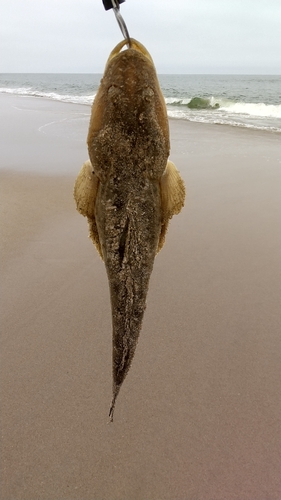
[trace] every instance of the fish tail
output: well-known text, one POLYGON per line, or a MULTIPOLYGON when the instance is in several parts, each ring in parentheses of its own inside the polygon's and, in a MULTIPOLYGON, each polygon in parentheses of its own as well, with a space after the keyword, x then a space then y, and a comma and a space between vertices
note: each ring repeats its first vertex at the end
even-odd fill
POLYGON ((114 411, 115 407, 116 400, 119 393, 119 391, 121 386, 114 383, 113 388, 113 396, 112 401, 109 412, 110 422, 113 422, 114 411))

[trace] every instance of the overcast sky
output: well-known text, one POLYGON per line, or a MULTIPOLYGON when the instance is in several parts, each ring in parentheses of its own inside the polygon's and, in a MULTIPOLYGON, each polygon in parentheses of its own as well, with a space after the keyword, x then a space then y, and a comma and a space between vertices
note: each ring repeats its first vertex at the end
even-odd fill
MULTIPOLYGON (((158 73, 172 73, 281 74, 281 0, 127 0, 120 7, 120 11, 126 23, 131 37, 136 38, 144 44, 153 57, 158 73)), ((123 38, 112 10, 105 11, 101 0, 0 0, 0 72, 44 72, 99 73, 103 71, 106 60, 113 47, 123 38)))

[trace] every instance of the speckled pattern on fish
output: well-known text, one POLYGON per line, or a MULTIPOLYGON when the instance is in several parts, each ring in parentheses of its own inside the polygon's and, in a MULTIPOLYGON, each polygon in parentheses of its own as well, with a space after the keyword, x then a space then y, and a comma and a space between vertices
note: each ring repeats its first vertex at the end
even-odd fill
POLYGON ((90 235, 105 264, 110 289, 113 331, 113 397, 110 414, 112 420, 116 398, 133 359, 142 323, 150 277, 156 254, 163 246, 169 221, 173 215, 179 213, 184 204, 185 192, 184 184, 174 164, 168 160, 170 150, 168 121, 165 102, 161 92, 153 62, 147 50, 138 42, 132 39, 132 47, 121 51, 127 41, 120 42, 112 52, 109 57, 102 80, 93 104, 88 136, 89 161, 84 164, 75 183, 74 194, 78 211, 88 218, 90 235))

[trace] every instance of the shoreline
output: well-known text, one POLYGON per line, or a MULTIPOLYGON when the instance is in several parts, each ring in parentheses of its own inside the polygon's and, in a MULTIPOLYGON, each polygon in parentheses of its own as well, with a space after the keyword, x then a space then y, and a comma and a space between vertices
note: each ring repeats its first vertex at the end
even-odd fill
MULTIPOLYGON (((17 171, 38 173, 42 172, 46 175, 77 175, 79 168, 88 157, 86 141, 91 110, 89 106, 27 96, 0 94, 0 103, 2 110, 2 119, 0 123, 0 131, 2 139, 0 146, 0 171, 17 171), (50 156, 50 150, 55 149, 57 142, 64 140, 65 148, 58 147, 59 155, 50 156), (26 124, 22 122, 22 116, 26 113, 28 119, 26 124), (37 158, 36 150, 40 145, 41 155, 37 158), (18 162, 20 149, 23 153, 23 157, 18 162), (45 153, 48 158, 47 163, 44 157, 45 153)), ((169 118, 171 142, 171 158, 173 162, 173 136, 177 134, 178 129, 185 130, 187 135, 187 151, 191 149, 190 138, 200 134, 204 137, 210 132, 219 140, 218 133, 227 134, 243 141, 249 137, 258 137, 275 146, 280 137, 279 132, 220 124, 199 123, 181 119, 169 118)))
MULTIPOLYGON (((35 101, 48 103, 50 105, 65 105, 72 108, 72 112, 75 113, 75 108, 77 108, 77 114, 85 114, 88 118, 88 122, 90 118, 91 109, 91 105, 82 103, 69 102, 61 100, 57 100, 45 97, 13 94, 5 93, 0 91, 0 104, 3 96, 4 102, 6 98, 18 100, 22 99, 30 100, 30 102, 35 101), (86 111, 87 109, 87 113, 82 113, 86 111)), ((248 131, 260 133, 264 133, 272 135, 276 135, 279 139, 281 132, 281 130, 277 130, 267 129, 259 127, 252 127, 248 125, 236 125, 224 123, 209 123, 192 120, 185 119, 168 116, 169 122, 187 123, 191 125, 198 126, 204 126, 209 127, 218 126, 232 129, 240 131, 248 131)))
POLYGON ((108 425, 108 413, 111 400, 111 316, 108 284, 104 266, 88 236, 87 221, 76 211, 73 196, 74 181, 87 155, 86 139, 89 120, 80 105, 39 100, 0 99, 2 105, 0 158, 2 250, 1 254, 2 294, 1 378, 2 408, 1 498, 8 500, 92 499, 117 500, 181 500, 186 497, 204 500, 279 499, 281 494, 280 465, 281 421, 280 278, 281 221, 280 210, 280 137, 260 131, 249 133, 230 127, 170 120, 171 157, 185 181, 187 194, 186 204, 181 214, 172 219, 164 247, 156 258, 151 278, 142 330, 132 366, 119 395, 113 424, 108 425))

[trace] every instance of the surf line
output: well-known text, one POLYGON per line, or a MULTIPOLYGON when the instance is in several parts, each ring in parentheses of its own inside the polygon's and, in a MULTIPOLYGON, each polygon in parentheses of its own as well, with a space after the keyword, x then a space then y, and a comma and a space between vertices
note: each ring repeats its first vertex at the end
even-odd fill
MULTIPOLYGON (((43 133, 46 134, 46 132, 42 129, 44 129, 52 125, 60 123, 67 121, 74 121, 80 119, 76 117, 69 118, 71 117, 67 117, 60 120, 58 120, 52 121, 42 125, 38 128, 38 131, 43 133)), ((89 115, 87 114, 82 113, 82 116, 88 118, 89 115)), ((81 113, 77 113, 77 116, 78 114, 81 120, 81 113)))

